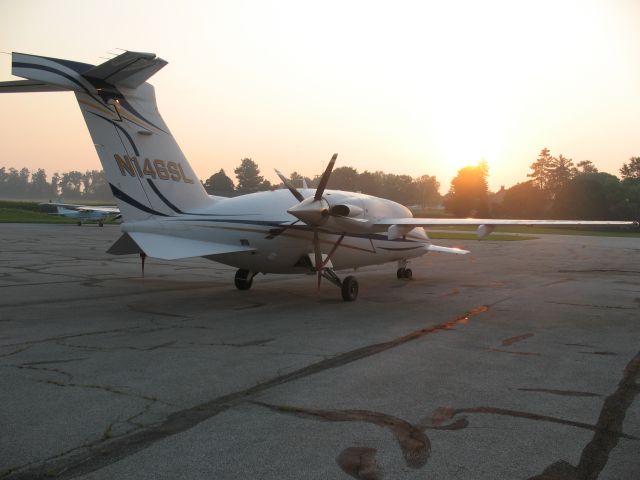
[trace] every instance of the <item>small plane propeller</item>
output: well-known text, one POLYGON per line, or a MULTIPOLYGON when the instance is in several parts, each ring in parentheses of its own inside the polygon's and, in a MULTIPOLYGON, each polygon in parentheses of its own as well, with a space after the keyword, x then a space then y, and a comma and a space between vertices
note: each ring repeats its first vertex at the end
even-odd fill
POLYGON ((290 181, 290 180, 283 175, 279 170, 275 169, 275 171, 283 183, 298 201, 301 202, 305 199, 303 196, 290 181))
POLYGON ((332 157, 323 174, 313 197, 304 198, 303 196, 289 180, 276 169, 276 172, 283 183, 300 203, 299 203, 286 211, 313 228, 313 243, 315 264, 315 268, 317 272, 317 284, 319 290, 322 276, 323 261, 319 237, 318 227, 329 214, 329 205, 323 198, 323 194, 326 188, 337 158, 337 152, 332 157))
MULTIPOLYGON (((348 203, 344 203, 331 206, 323 196, 328 183, 337 158, 337 152, 331 158, 321 177, 317 188, 313 196, 305 198, 289 180, 276 169, 276 172, 283 183, 297 200, 297 204, 286 211, 313 229, 313 244, 315 268, 317 275, 319 289, 323 271, 328 260, 333 254, 340 244, 344 235, 340 239, 333 247, 326 261, 322 255, 319 236, 319 229, 331 216, 350 222, 351 228, 365 229, 368 223, 365 218, 356 218, 364 213, 362 208, 348 203)), ((266 238, 273 238, 298 222, 294 222, 290 225, 279 228, 272 233, 266 238)))

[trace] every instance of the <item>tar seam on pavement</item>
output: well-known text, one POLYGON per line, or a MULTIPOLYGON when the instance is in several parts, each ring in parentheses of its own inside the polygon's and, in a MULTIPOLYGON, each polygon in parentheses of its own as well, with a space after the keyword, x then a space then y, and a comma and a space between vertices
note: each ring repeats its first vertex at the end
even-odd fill
POLYGON ((193 407, 171 413, 164 422, 141 431, 105 442, 98 443, 85 450, 75 454, 56 456, 54 461, 46 461, 8 477, 12 480, 20 480, 40 478, 53 475, 59 479, 69 479, 98 470, 132 455, 151 446, 156 442, 189 429, 268 389, 328 370, 341 367, 348 364, 383 352, 402 345, 430 334, 451 330, 456 326, 468 323, 470 319, 489 310, 489 305, 481 305, 452 320, 415 331, 390 341, 367 346, 346 352, 261 383, 247 389, 225 395, 193 407))

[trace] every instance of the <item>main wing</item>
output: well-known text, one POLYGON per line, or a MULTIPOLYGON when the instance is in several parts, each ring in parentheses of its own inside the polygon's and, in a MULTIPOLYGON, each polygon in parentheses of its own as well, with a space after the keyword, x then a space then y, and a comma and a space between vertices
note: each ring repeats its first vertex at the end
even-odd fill
POLYGON ((490 234, 498 226, 524 226, 555 227, 563 226, 567 227, 586 226, 595 226, 599 227, 606 226, 637 226, 639 222, 623 221, 600 221, 578 220, 543 220, 521 219, 481 219, 469 218, 461 219, 439 218, 423 218, 402 217, 398 218, 384 218, 373 221, 374 228, 388 227, 387 231, 390 239, 398 237, 399 231, 407 230, 413 227, 454 226, 478 226, 477 235, 480 240, 490 234))
POLYGON ((462 219, 440 218, 414 218, 406 217, 404 218, 384 218, 374 221, 375 226, 386 226, 399 225, 420 227, 439 226, 479 226, 483 225, 495 227, 496 226, 538 226, 542 227, 557 226, 637 226, 639 222, 623 221, 600 221, 578 220, 546 220, 516 219, 482 219, 468 218, 462 219))
POLYGON ((120 212, 119 208, 115 206, 96 206, 82 205, 48 202, 39 204, 42 205, 47 205, 64 208, 70 210, 74 210, 79 212, 90 213, 119 214, 120 212))

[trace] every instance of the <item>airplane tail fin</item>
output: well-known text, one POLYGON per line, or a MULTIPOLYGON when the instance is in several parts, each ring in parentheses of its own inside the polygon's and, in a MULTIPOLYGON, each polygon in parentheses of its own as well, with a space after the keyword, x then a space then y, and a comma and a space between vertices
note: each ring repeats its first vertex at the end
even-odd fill
POLYGON ((18 53, 12 53, 12 73, 28 80, 0 82, 0 93, 54 91, 74 91, 112 191, 125 222, 197 212, 215 202, 207 194, 157 110, 154 88, 145 81, 166 65, 166 61, 152 54, 128 51, 98 66, 66 60, 18 53))

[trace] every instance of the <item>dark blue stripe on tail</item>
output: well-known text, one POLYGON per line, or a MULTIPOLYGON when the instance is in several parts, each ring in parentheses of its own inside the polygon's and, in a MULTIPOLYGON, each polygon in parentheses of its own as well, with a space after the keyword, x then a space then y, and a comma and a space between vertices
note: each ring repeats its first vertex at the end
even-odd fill
POLYGON ((160 191, 156 186, 151 179, 147 179, 147 181, 153 190, 160 199, 170 208, 175 212, 180 214, 184 214, 186 213, 182 211, 167 199, 160 191))
POLYGON ((116 198, 140 210, 153 215, 166 217, 171 216, 152 209, 142 204, 125 193, 113 185, 114 184, 108 183, 115 198, 116 198))

